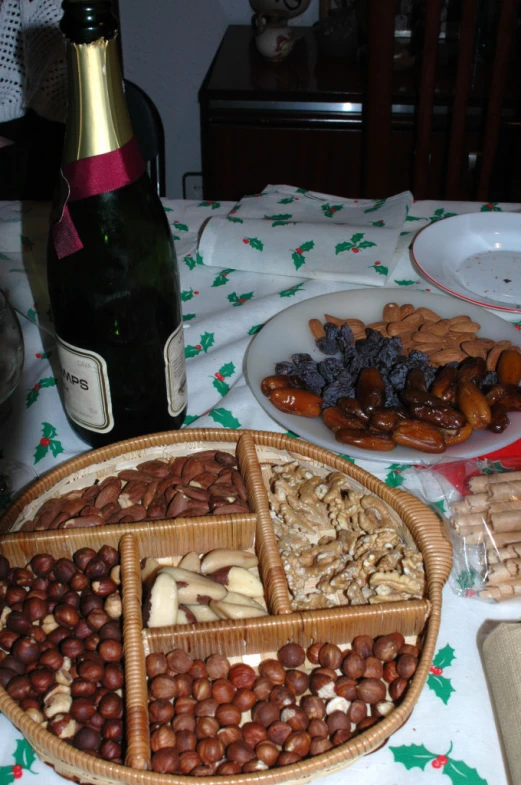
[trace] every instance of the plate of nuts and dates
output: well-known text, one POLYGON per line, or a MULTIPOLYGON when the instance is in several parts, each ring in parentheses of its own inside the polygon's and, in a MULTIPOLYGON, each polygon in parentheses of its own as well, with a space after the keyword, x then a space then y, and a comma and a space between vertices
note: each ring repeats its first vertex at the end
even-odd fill
POLYGON ((521 437, 521 339, 515 327, 489 311, 448 297, 415 292, 362 289, 332 293, 305 300, 279 313, 266 324, 251 343, 246 360, 246 376, 256 399, 272 418, 296 434, 327 449, 359 458, 413 463, 468 459, 505 447, 521 437))

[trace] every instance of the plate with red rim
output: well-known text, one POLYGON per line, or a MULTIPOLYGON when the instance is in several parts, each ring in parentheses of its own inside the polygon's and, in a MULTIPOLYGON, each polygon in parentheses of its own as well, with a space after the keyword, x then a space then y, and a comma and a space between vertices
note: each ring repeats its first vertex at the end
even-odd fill
POLYGON ((521 213, 507 212, 480 212, 453 216, 427 226, 416 235, 412 248, 413 259, 420 272, 431 282, 448 293, 470 303, 501 311, 521 314, 521 213))
POLYGON ((318 296, 300 302, 282 311, 266 323, 250 344, 245 359, 245 373, 248 384, 260 405, 276 422, 310 442, 337 453, 346 454, 357 459, 409 464, 429 464, 474 458, 501 449, 521 438, 521 413, 509 413, 510 424, 503 433, 497 434, 487 431, 475 431, 467 441, 450 447, 442 454, 431 454, 398 446, 387 452, 370 451, 337 442, 334 434, 320 418, 308 418, 281 412, 261 392, 260 386, 263 379, 275 373, 275 364, 288 359, 295 353, 309 353, 314 360, 323 360, 326 356, 318 350, 308 325, 310 318, 323 320, 326 313, 342 318, 359 318, 367 324, 381 320, 384 305, 393 301, 400 305, 411 303, 415 308, 428 307, 444 318, 465 314, 481 325, 479 335, 496 341, 509 340, 515 345, 521 345, 521 334, 515 327, 496 314, 484 308, 442 295, 399 289, 374 289, 342 291, 318 296))

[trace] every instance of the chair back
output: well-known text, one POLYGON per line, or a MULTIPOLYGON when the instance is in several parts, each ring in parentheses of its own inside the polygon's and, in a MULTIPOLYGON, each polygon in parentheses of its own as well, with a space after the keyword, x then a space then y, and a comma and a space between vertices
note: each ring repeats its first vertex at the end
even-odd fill
MULTIPOLYGON (((480 7, 480 0, 459 0, 459 38, 457 60, 450 74, 448 89, 448 116, 445 124, 442 163, 433 155, 433 126, 441 86, 439 48, 442 0, 424 0, 425 14, 419 60, 419 79, 416 86, 413 157, 410 180, 415 198, 424 199, 434 195, 438 198, 488 200, 492 177, 499 144, 505 86, 509 68, 517 0, 502 0, 497 4, 498 12, 494 46, 490 61, 476 65, 476 40, 480 7), (479 101, 479 123, 472 128, 473 152, 469 151, 469 100, 479 101), (441 185, 435 195, 429 183, 434 179, 441 185)), ((394 153, 392 139, 393 123, 393 104, 397 99, 393 92, 394 27, 395 3, 388 0, 368 0, 367 31, 367 88, 364 122, 364 170, 363 185, 364 197, 384 197, 390 195, 390 169, 394 153)))
POLYGON ((148 173, 159 196, 165 196, 165 143, 163 123, 157 107, 144 90, 130 80, 126 79, 124 81, 127 104, 132 125, 139 147, 146 164, 148 173))

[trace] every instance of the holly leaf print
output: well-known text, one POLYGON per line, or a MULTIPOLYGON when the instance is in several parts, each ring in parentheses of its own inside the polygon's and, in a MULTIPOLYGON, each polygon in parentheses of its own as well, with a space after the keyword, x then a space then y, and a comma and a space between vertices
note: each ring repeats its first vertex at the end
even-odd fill
POLYGON ((455 651, 451 646, 447 644, 446 646, 438 651, 433 660, 433 665, 439 668, 443 669, 449 667, 453 662, 456 658, 454 653, 455 651))
POLYGON ((172 225, 174 226, 177 231, 183 231, 187 232, 189 227, 185 224, 180 223, 180 222, 175 220, 172 225))
POLYGON ((52 355, 52 351, 46 352, 42 352, 36 353, 35 356, 37 359, 47 359, 51 357, 52 355))
POLYGON ((57 432, 54 426, 49 423, 44 422, 42 425, 42 436, 47 439, 52 439, 56 436, 57 432))
POLYGON ((192 287, 188 290, 183 290, 181 293, 181 300, 184 301, 188 301, 192 299, 198 292, 194 291, 192 287))
POLYGON ((167 207, 163 207, 164 211, 167 212, 173 212, 173 208, 167 207))
POLYGON ((188 359, 199 355, 202 350, 202 349, 192 345, 186 345, 185 348, 185 358, 188 359))
POLYGON ((16 749, 14 754, 15 764, 21 765, 25 769, 32 771, 31 768, 36 759, 36 755, 34 751, 25 739, 18 739, 16 743, 16 749))
POLYGON ((411 222, 423 220, 427 220, 426 218, 422 217, 420 217, 412 216, 408 214, 406 217, 406 222, 411 222))
POLYGON ((285 290, 282 290, 279 294, 280 297, 291 297, 297 294, 301 289, 301 287, 303 287, 305 282, 301 282, 301 283, 295 285, 285 290))
POLYGON ((449 758, 448 762, 443 769, 444 774, 451 779, 453 785, 488 785, 486 780, 479 776, 476 769, 470 767, 462 761, 457 761, 449 758))
POLYGON ((220 202, 211 200, 207 200, 202 202, 197 205, 199 207, 211 207, 213 211, 214 210, 220 208, 221 205, 220 202))
POLYGON ((352 249, 353 247, 352 243, 347 242, 343 242, 338 244, 335 246, 335 254, 337 255, 342 252, 352 249))
POLYGON ((297 198, 299 197, 288 197, 282 199, 277 202, 279 204, 290 204, 299 199, 297 198))
POLYGON ((424 770, 426 765, 437 758, 437 755, 431 752, 423 745, 413 745, 405 745, 398 747, 389 747, 394 757, 395 762, 402 763, 406 769, 410 770, 417 767, 424 770))
POLYGON ((219 408, 211 411, 209 415, 215 422, 221 424, 224 428, 237 429, 241 427, 240 422, 233 415, 230 411, 223 408, 219 408))
POLYGON ((409 286, 411 285, 421 283, 418 281, 404 279, 400 280, 395 280, 395 283, 399 286, 409 286))
POLYGON ((292 214, 286 213, 279 213, 281 214, 270 215, 265 215, 264 219, 268 221, 272 221, 272 227, 287 225, 290 223, 290 219, 292 218, 292 214))
POLYGON ((434 674, 429 674, 427 681, 427 686, 434 691, 434 692, 442 701, 446 705, 447 705, 451 695, 455 691, 449 679, 443 676, 434 674))
POLYGON ((363 238, 364 237, 364 233, 356 233, 352 235, 351 239, 351 243, 354 245, 358 244, 363 238))
POLYGON ((434 211, 433 217, 432 215, 430 221, 434 223, 435 222, 446 218, 455 216, 457 213, 445 212, 445 208, 439 208, 434 211))
POLYGON ((54 458, 55 457, 64 452, 63 446, 62 445, 60 441, 55 440, 51 440, 49 444, 49 448, 54 458))
POLYGON ((439 513, 444 514, 445 512, 445 505, 444 500, 438 500, 440 501, 432 502, 432 506, 436 508, 439 513))
POLYGON ((35 464, 41 460, 47 455, 48 449, 48 445, 44 445, 39 443, 36 448, 33 458, 35 464))
POLYGON ((196 314, 183 314, 183 321, 189 321, 195 318, 196 318, 196 314))
POLYGON ((307 252, 313 249, 315 245, 314 241, 310 240, 305 242, 300 245, 301 250, 305 252, 307 252))
POLYGON ((372 221, 372 226, 376 227, 377 228, 381 228, 385 226, 385 222, 381 218, 380 220, 373 222, 372 221))
POLYGON ((232 293, 227 296, 227 300, 233 304, 234 308, 235 307, 243 305, 244 303, 252 298, 254 293, 252 292, 247 293, 243 293, 239 295, 235 292, 232 293))
POLYGON ((204 332, 206 333, 202 334, 200 339, 202 348, 205 354, 208 350, 215 342, 214 333, 204 332))
POLYGON ((339 457, 353 464, 357 463, 356 462, 354 458, 348 455, 344 454, 339 454, 339 457))
POLYGON ((262 252, 264 247, 263 243, 258 238, 250 237, 243 238, 243 243, 250 246, 253 249, 262 252))
POLYGON ((23 251, 31 251, 34 246, 34 244, 27 236, 21 235, 21 242, 23 251))
POLYGON ((374 202, 373 206, 364 210, 365 214, 377 211, 379 209, 386 203, 387 199, 382 199, 374 202))
POLYGON ((215 377, 212 383, 214 387, 219 393, 223 397, 229 392, 230 388, 228 384, 222 379, 215 377))
POLYGON ((184 257, 184 261, 187 267, 192 270, 198 265, 203 265, 203 259, 201 254, 197 251, 195 258, 190 254, 184 257))
POLYGON ((232 376, 235 372, 235 366, 233 362, 230 362, 225 364, 219 369, 219 373, 225 378, 228 378, 232 376))
POLYGON ((28 408, 36 402, 39 396, 39 389, 36 389, 36 387, 34 387, 27 393, 26 397, 26 401, 25 404, 26 408, 28 408))
POLYGON ((284 434, 287 436, 291 438, 299 439, 300 437, 299 435, 291 431, 288 431, 284 434))
POLYGON ((497 202, 488 202, 490 203, 483 204, 480 209, 481 212, 496 211, 494 212, 502 211, 502 210, 501 206, 500 208, 497 202))
POLYGON ((377 246, 375 245, 377 244, 371 241, 363 241, 358 244, 358 248, 363 249, 364 249, 377 246))
POLYGON ((475 571, 471 568, 463 571, 456 577, 456 583, 458 584, 462 591, 466 591, 470 589, 475 585, 477 576, 475 571))
POLYGON ((225 285, 228 281, 228 275, 236 270, 229 268, 227 269, 223 269, 215 278, 212 284, 212 287, 216 287, 218 286, 225 285))
POLYGON ((260 331, 263 326, 263 324, 258 324, 260 325, 255 325, 251 327, 248 331, 248 335, 252 336, 256 334, 260 331))
POLYGON ((297 188, 295 192, 301 194, 307 194, 309 191, 309 189, 299 188, 297 188))
POLYGON ((225 379, 231 377, 235 372, 235 365, 231 362, 222 366, 217 373, 215 373, 213 380, 213 386, 217 389, 220 394, 224 396, 229 391, 230 387, 225 381, 225 379))
POLYGON ((375 270, 375 272, 378 274, 386 276, 388 273, 388 268, 384 265, 382 265, 378 262, 374 263, 376 264, 370 266, 375 270))
POLYGON ((241 223, 245 222, 241 218, 228 215, 227 218, 228 221, 234 223, 241 223))
POLYGON ((184 420, 183 427, 188 426, 192 423, 198 419, 199 419, 200 415, 186 415, 184 420))
POLYGON ((333 217, 335 213, 339 212, 343 209, 343 205, 334 205, 324 204, 326 205, 321 205, 321 209, 326 217, 333 217))
POLYGON ((392 487, 398 487, 402 485, 404 481, 403 472, 407 467, 407 465, 395 463, 389 466, 389 471, 385 479, 386 484, 392 487))
POLYGON ((302 253, 297 253, 299 252, 295 251, 292 254, 292 260, 294 264, 296 270, 297 270, 306 263, 305 257, 304 257, 302 253))
POLYGON ((36 324, 38 323, 38 315, 35 309, 34 308, 30 308, 27 312, 27 318, 31 321, 36 324))

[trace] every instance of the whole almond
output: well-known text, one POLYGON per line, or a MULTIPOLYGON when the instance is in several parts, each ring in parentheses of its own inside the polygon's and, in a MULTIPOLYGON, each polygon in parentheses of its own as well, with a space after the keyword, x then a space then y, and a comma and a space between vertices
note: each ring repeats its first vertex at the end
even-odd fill
POLYGON ((416 313, 420 314, 422 321, 429 321, 438 322, 442 319, 437 313, 430 309, 426 307, 422 307, 417 309, 416 313))
POLYGON ((316 340, 325 337, 325 330, 320 320, 316 319, 310 319, 308 323, 311 332, 313 336, 316 340))
POLYGON ((411 304, 405 304, 401 306, 400 307, 400 319, 403 319, 410 315, 414 313, 415 309, 413 305, 411 304))
POLYGON ((511 342, 508 340, 497 342, 494 346, 489 352, 487 356, 486 363, 487 370, 491 371, 495 369, 500 356, 503 351, 511 346, 511 342))
POLYGON ((479 357, 485 361, 487 357, 487 351, 478 340, 468 340, 461 343, 461 348, 468 356, 475 357, 479 357))
POLYGON ((407 324, 403 321, 395 321, 387 324, 387 330, 388 334, 392 337, 396 336, 411 335, 414 330, 412 325, 407 324))
POLYGON ((391 321, 400 320, 400 306, 396 303, 388 303, 384 306, 383 313, 383 319, 386 323, 391 321))
POLYGON ((430 361, 434 364, 444 365, 451 362, 461 362, 467 355, 462 351, 458 349, 444 349, 430 354, 430 361))

